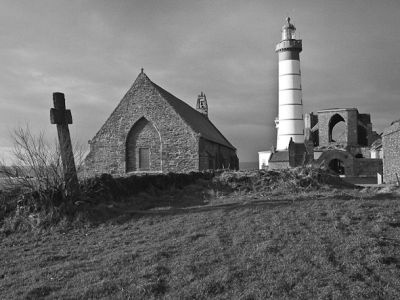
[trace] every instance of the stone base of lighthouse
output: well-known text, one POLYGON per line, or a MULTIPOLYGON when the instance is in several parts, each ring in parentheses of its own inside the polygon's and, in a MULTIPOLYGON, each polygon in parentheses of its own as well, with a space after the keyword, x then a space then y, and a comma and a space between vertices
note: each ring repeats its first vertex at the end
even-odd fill
POLYGON ((309 151, 307 150, 307 146, 304 142, 298 143, 294 142, 291 138, 288 143, 287 149, 283 150, 276 150, 275 148, 269 151, 262 151, 258 152, 259 156, 259 169, 280 169, 291 168, 303 165, 307 163, 310 159, 309 151))

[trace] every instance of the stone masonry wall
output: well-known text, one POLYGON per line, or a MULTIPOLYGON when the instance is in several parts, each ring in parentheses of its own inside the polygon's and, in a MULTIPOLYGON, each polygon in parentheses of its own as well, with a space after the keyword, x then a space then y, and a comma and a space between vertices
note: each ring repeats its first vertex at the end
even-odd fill
POLYGON ((128 134, 134 124, 143 117, 153 125, 160 137, 162 158, 160 172, 180 172, 195 171, 199 168, 198 163, 199 159, 198 150, 199 136, 193 131, 161 96, 146 75, 141 73, 135 82, 105 123, 90 143, 90 152, 85 160, 85 176, 91 176, 103 173, 109 173, 117 175, 124 175, 126 170, 126 143, 128 134))
POLYGON ((395 123, 385 130, 382 137, 383 159, 383 181, 386 183, 397 183, 396 173, 400 180, 400 123, 395 123))
POLYGON ((375 176, 378 174, 376 173, 382 174, 382 161, 383 160, 379 159, 361 158, 357 158, 353 160, 354 164, 354 176, 375 176))
POLYGON ((329 139, 329 122, 334 115, 337 114, 341 116, 344 120, 346 125, 345 134, 344 138, 346 145, 357 145, 358 141, 357 130, 358 114, 356 110, 332 110, 328 111, 324 111, 318 112, 319 134, 319 146, 326 146, 330 144, 329 139))
POLYGON ((322 164, 328 168, 332 160, 337 159, 341 161, 342 161, 344 168, 344 172, 346 176, 354 176, 354 158, 351 154, 346 151, 336 150, 330 150, 323 152, 319 158, 314 162, 315 166, 321 166, 322 164))
POLYGON ((224 168, 237 169, 239 168, 237 155, 234 150, 213 142, 209 141, 205 139, 201 138, 200 140, 199 149, 200 156, 199 165, 199 170, 214 169, 220 169, 224 168))

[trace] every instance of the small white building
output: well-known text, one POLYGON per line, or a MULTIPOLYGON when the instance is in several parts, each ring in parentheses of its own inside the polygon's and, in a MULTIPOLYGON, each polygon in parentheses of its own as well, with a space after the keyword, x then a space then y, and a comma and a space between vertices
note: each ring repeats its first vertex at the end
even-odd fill
POLYGON ((266 169, 264 168, 268 167, 269 160, 272 154, 272 151, 260 151, 259 153, 258 151, 259 157, 259 169, 266 169))

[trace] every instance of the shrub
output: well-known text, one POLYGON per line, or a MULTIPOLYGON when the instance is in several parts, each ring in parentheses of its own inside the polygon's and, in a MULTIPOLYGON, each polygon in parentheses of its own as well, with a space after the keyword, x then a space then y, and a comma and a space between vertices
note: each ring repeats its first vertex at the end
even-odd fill
POLYGON ((341 180, 337 175, 333 174, 328 170, 310 167, 300 167, 300 168, 277 170, 237 171, 227 171, 220 174, 213 179, 213 183, 221 189, 224 186, 229 188, 233 191, 258 192, 271 192, 271 191, 288 193, 293 192, 312 190, 316 190, 327 186, 344 187, 354 187, 354 186, 341 180))
MULTIPOLYGON (((38 194, 38 200, 47 202, 51 202, 55 195, 65 195, 64 182, 60 151, 58 143, 51 144, 47 142, 42 131, 37 135, 32 134, 28 126, 24 128, 18 127, 11 132, 11 138, 13 142, 13 161, 11 166, 7 166, 4 162, 0 164, 0 171, 5 179, 4 189, 12 190, 18 188, 25 192, 32 193, 34 192, 38 194)), ((76 144, 74 148, 75 161, 77 162, 78 170, 81 168, 83 160, 83 149, 76 144)))
MULTIPOLYGON (((12 227, 18 227, 21 220, 35 215, 34 219, 37 220, 40 214, 39 223, 43 221, 43 215, 50 216, 53 220, 55 215, 68 214, 73 213, 75 209, 71 203, 67 203, 65 190, 60 151, 57 143, 51 144, 47 142, 43 132, 36 135, 32 134, 28 125, 24 128, 18 127, 11 132, 11 138, 14 144, 12 165, 8 166, 5 162, 0 162, 0 174, 2 174, 2 188, 0 196, 0 224, 6 222, 13 223, 12 227), (12 217, 12 211, 15 211, 12 217)), ((75 144, 75 158, 79 169, 83 161, 83 149, 75 144)))

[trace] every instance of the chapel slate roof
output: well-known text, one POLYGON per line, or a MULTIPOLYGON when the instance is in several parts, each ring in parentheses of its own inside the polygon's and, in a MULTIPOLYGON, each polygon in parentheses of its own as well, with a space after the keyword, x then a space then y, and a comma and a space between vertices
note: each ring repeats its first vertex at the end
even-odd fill
POLYGON ((200 134, 201 137, 210 141, 214 142, 232 149, 237 150, 222 134, 208 118, 201 113, 196 110, 183 101, 179 99, 153 82, 149 79, 148 79, 153 85, 161 95, 173 108, 184 120, 195 132, 200 134))

